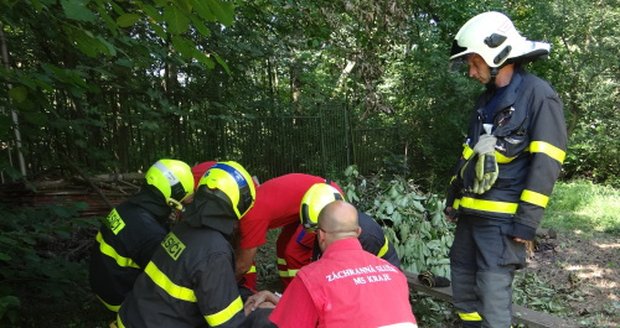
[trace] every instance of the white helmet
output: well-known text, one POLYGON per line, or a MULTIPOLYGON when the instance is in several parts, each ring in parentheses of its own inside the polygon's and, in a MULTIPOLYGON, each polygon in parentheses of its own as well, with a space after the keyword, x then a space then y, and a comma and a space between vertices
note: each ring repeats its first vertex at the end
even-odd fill
POLYGON ((502 13, 490 11, 478 15, 472 18, 463 25, 456 35, 452 47, 450 60, 461 59, 466 55, 471 53, 475 53, 481 56, 490 68, 495 68, 500 67, 504 64, 515 62, 526 62, 534 60, 539 57, 549 54, 550 50, 550 44, 542 42, 532 41, 528 40, 520 35, 509 18, 502 13))

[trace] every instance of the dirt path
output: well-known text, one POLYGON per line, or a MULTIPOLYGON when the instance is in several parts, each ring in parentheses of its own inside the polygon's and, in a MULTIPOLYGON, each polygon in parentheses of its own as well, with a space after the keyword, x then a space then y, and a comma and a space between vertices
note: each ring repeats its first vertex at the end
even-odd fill
POLYGON ((567 304, 571 310, 568 314, 570 318, 585 327, 620 327, 620 239, 619 235, 599 234, 588 236, 576 234, 561 233, 555 238, 548 237, 539 239, 536 250, 530 258, 526 272, 533 272, 557 293, 560 299, 567 304))

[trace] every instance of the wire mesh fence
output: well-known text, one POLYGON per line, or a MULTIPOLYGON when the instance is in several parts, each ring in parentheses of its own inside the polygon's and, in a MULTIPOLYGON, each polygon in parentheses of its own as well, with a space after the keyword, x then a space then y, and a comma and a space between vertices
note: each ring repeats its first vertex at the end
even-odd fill
MULTIPOLYGON (((26 160, 29 164, 27 173, 31 177, 44 174, 50 170, 50 165, 58 165, 62 170, 63 162, 71 161, 90 172, 99 173, 118 170, 122 172, 143 170, 159 158, 165 157, 182 159, 191 165, 208 160, 237 160, 262 181, 280 175, 292 172, 301 172, 329 177, 335 177, 341 174, 348 165, 356 164, 362 174, 375 171, 382 167, 388 159, 402 152, 404 141, 398 129, 366 127, 347 116, 346 110, 340 106, 316 110, 314 115, 294 116, 284 116, 212 115, 203 117, 191 114, 185 117, 176 117, 164 123, 159 123, 155 126, 147 126, 139 121, 126 120, 123 125, 105 132, 98 131, 81 141, 89 151, 71 150, 56 146, 58 136, 44 140, 31 141, 24 149, 26 160)), ((7 157, 11 154, 10 149, 6 149, 7 157)))

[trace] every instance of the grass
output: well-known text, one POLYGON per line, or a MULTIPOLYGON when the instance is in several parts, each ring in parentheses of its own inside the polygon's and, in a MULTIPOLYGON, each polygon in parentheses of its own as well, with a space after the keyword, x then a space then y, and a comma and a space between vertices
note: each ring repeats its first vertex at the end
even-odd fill
POLYGON ((620 234, 620 221, 618 213, 620 213, 620 190, 607 186, 594 184, 588 181, 582 180, 568 182, 558 182, 555 187, 553 192, 542 223, 542 227, 547 228, 553 228, 557 230, 570 231, 577 233, 586 233, 601 232, 613 234, 620 234))

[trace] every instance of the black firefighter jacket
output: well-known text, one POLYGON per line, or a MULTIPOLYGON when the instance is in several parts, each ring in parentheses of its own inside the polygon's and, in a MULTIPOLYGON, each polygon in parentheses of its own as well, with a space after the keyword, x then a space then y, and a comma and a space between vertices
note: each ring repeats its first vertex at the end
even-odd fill
POLYGON ((494 110, 493 125, 493 134, 498 139, 495 152, 499 167, 499 177, 491 189, 482 195, 465 192, 472 182, 466 172, 464 179, 459 173, 467 160, 475 160, 473 149, 483 131, 483 109, 493 96, 493 91, 489 90, 482 94, 477 104, 478 110, 474 112, 470 122, 468 135, 449 190, 446 204, 458 210, 460 216, 472 216, 493 219, 513 219, 513 230, 511 235, 531 240, 534 236, 566 155, 567 135, 562 104, 557 94, 547 82, 517 67, 511 82, 494 110))
POLYGON ((127 294, 131 289, 138 275, 143 271, 155 250, 168 232, 165 223, 171 210, 165 203, 163 195, 147 186, 141 191, 113 209, 103 221, 103 223, 96 236, 96 242, 91 252, 89 272, 90 287, 102 302, 111 310, 116 312, 127 294))
POLYGON ((229 240, 233 231, 233 224, 237 220, 229 205, 212 194, 206 192, 206 187, 201 187, 196 193, 193 203, 189 205, 184 215, 185 220, 177 224, 161 243, 142 275, 137 279, 133 291, 128 295, 117 316, 118 327, 173 327, 177 328, 190 327, 237 327, 244 321, 243 303, 238 289, 234 271, 234 253, 229 240))

